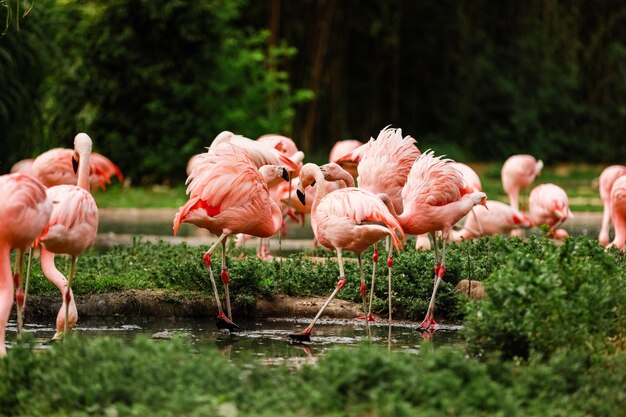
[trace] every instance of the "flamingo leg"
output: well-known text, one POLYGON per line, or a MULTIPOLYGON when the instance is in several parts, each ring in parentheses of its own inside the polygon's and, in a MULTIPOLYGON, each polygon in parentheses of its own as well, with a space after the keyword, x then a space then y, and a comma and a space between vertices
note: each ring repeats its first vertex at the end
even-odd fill
POLYGON ((218 310, 217 325, 218 328, 226 328, 232 331, 233 330, 239 327, 228 318, 224 313, 220 299, 216 283, 214 278, 213 273, 211 266, 211 255, 219 243, 220 244, 228 235, 228 233, 222 233, 218 239, 204 255, 203 258, 206 266, 209 271, 209 275, 215 297, 218 310))
POLYGON ((367 319, 370 321, 374 321, 372 314, 371 315, 374 293, 375 280, 376 272, 376 268, 378 260, 378 241, 374 245, 374 252, 372 258, 373 263, 372 270, 372 278, 369 303, 367 314, 367 319))
POLYGON ((367 301, 366 292, 367 288, 362 265, 362 259, 360 254, 358 254, 357 257, 359 267, 360 279, 361 283, 360 288, 360 293, 362 297, 363 305, 363 311, 365 315, 367 312, 367 301))
POLYGON ((229 278, 228 269, 226 265, 226 238, 224 238, 221 243, 222 247, 222 255, 221 278, 224 285, 226 301, 227 314, 228 318, 232 321, 232 313, 230 300, 229 285, 229 278))
POLYGON ((304 342, 305 341, 310 341, 310 335, 313 328, 315 324, 322 314, 325 309, 331 301, 346 283, 346 279, 344 269, 342 257, 342 251, 339 247, 335 250, 337 251, 340 274, 338 281, 335 288, 331 294, 322 306, 312 321, 306 329, 299 333, 295 334, 290 334, 289 337, 294 341, 304 342))
POLYGON ((391 242, 391 238, 388 235, 386 245, 387 245, 388 257, 387 263, 388 265, 388 305, 389 315, 388 320, 390 324, 392 320, 392 275, 393 257, 392 259, 393 252, 393 248, 391 242))
POLYGON ((442 278, 445 273, 445 241, 448 234, 447 232, 442 232, 442 252, 440 260, 437 248, 437 241, 435 233, 433 233, 433 239, 436 262, 435 271, 435 276, 433 290, 426 315, 419 328, 427 330, 434 328, 437 324, 434 319, 433 315, 435 304, 436 294, 442 278))
POLYGON ((17 332, 19 338, 22 334, 23 324, 24 298, 23 282, 21 278, 23 275, 24 266, 23 257, 24 254, 22 250, 16 251, 15 261, 16 265, 15 266, 16 271, 14 277, 14 284, 16 288, 16 295, 15 293, 16 300, 17 322, 17 332))
POLYGON ((71 286, 75 273, 77 259, 77 255, 72 255, 70 267, 70 271, 67 283, 65 294, 65 318, 64 331, 64 335, 67 335, 68 330, 69 314, 69 306, 71 299, 71 286))
POLYGON ((28 262, 26 270, 26 275, 24 285, 24 307, 26 304, 26 300, 28 292, 29 285, 30 273, 32 263, 33 253, 33 249, 32 245, 29 249, 29 255, 28 262))

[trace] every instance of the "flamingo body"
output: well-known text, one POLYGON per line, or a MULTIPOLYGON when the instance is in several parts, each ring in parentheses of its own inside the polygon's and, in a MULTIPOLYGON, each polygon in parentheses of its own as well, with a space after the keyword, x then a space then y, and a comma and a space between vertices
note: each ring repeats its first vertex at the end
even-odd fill
POLYGON ((489 201, 488 206, 489 210, 476 210, 475 215, 468 214, 463 229, 457 232, 453 232, 453 240, 458 241, 462 239, 466 239, 476 237, 483 235, 488 236, 499 234, 509 234, 511 230, 519 228, 528 228, 532 226, 530 219, 522 213, 509 205, 498 201, 489 201), (482 227, 482 234, 478 232, 482 227))
POLYGON ((337 141, 333 146, 329 155, 329 162, 333 162, 338 164, 355 178, 357 177, 358 173, 357 168, 360 158, 359 154, 357 150, 364 144, 361 141, 352 139, 337 141))
POLYGON ((5 342, 5 335, 6 325, 13 305, 14 289, 14 282, 10 262, 10 249, 17 249, 23 251, 29 247, 46 225, 52 211, 52 203, 46 194, 45 187, 37 180, 30 176, 17 173, 0 176, 0 357, 6 353, 5 342))
POLYGON ((529 211, 531 219, 536 226, 546 224, 552 233, 560 224, 572 216, 569 206, 568 198, 566 192, 560 187, 554 184, 540 184, 531 191, 529 198, 529 211))
POLYGON ((612 215, 611 200, 611 192, 614 182, 620 177, 626 175, 626 166, 620 165, 613 165, 604 169, 599 178, 599 188, 600 194, 603 204, 603 217, 598 239, 601 245, 606 246, 609 242, 609 233, 612 215))
POLYGON ((536 176, 539 175, 543 167, 543 161, 537 160, 531 155, 513 155, 506 160, 501 170, 501 177, 503 189, 509 198, 509 202, 513 208, 519 209, 519 195, 521 190, 529 187, 533 182, 536 176))
POLYGON ((615 231, 615 237, 610 246, 615 246, 623 252, 626 248, 626 176, 620 176, 614 183, 611 190, 611 204, 612 216, 614 221, 615 231))

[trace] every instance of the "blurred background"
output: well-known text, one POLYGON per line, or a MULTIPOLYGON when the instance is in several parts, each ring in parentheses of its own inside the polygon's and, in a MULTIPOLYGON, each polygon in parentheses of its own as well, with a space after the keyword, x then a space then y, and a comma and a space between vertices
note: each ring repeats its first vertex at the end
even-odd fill
POLYGON ((325 160, 334 141, 351 138, 366 141, 390 123, 416 138, 422 151, 428 148, 466 162, 502 161, 513 153, 530 153, 550 164, 565 162, 606 164, 626 161, 626 3, 618 0, 470 0, 297 0, 42 0, 32 1, 0 0, 0 149, 0 171, 5 174, 16 160, 34 156, 54 146, 70 147, 75 133, 85 131, 94 139, 94 149, 110 157, 136 185, 167 184, 184 182, 187 158, 202 151, 222 129, 254 138, 266 133, 279 133, 292 137, 310 160, 325 160))

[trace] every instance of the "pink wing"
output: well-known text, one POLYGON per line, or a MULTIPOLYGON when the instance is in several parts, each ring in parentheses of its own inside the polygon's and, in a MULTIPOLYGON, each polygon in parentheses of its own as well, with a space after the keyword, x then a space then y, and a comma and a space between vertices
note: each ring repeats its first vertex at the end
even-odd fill
POLYGON ((341 163, 344 162, 358 162, 359 157, 358 152, 354 154, 352 152, 359 148, 364 144, 360 141, 351 139, 347 140, 337 141, 334 145, 330 152, 329 157, 329 162, 341 163))
POLYGON ((616 179, 626 174, 626 166, 618 165, 613 165, 604 169, 600 176, 599 183, 600 195, 603 202, 609 201, 611 189, 616 179))
POLYGON ((501 172, 501 177, 504 191, 507 193, 514 189, 521 189, 529 187, 532 183, 537 175, 541 172, 543 165, 542 161, 537 161, 532 155, 513 155, 507 159, 503 165, 501 172))
POLYGON ((242 152, 240 148, 229 144, 222 144, 215 147, 212 152, 199 155, 194 169, 186 181, 189 200, 179 211, 174 220, 174 234, 190 211, 202 208, 208 216, 215 216, 227 209, 241 206, 252 200, 259 193, 269 194, 268 188, 256 165, 246 152, 242 152))
POLYGON ((11 173, 18 173, 27 174, 35 177, 32 167, 35 159, 29 158, 28 159, 24 159, 19 161, 12 166, 10 172, 11 173))
POLYGON ((433 206, 442 206, 460 199, 464 191, 464 183, 461 174, 451 164, 452 160, 439 157, 435 157, 432 151, 427 151, 420 156, 413 166, 408 176, 406 184, 402 191, 402 195, 405 211, 408 205, 412 205, 427 204, 433 206))
POLYGON ((375 193, 386 193, 392 201, 397 213, 402 213, 402 189, 406 182, 409 173, 413 165, 420 155, 420 150, 415 146, 416 140, 408 135, 403 138, 401 129, 385 128, 379 134, 376 140, 372 139, 363 146, 360 155, 360 162, 358 166, 358 181, 359 187, 375 193))
MULTIPOLYGON (((327 195, 322 199, 317 207, 316 216, 330 216, 345 217, 357 224, 361 224, 365 222, 377 222, 382 223, 389 229, 400 234, 403 240, 405 240, 405 236, 401 226, 382 201, 372 193, 368 191, 356 188, 343 188, 335 191, 327 195)), ((403 245, 394 232, 392 233, 394 245, 397 249, 403 245)))
POLYGON ((615 236, 612 245, 618 246, 617 247, 624 252, 626 240, 626 176, 622 176, 615 181, 611 190, 612 214, 615 226, 615 236))
POLYGON ((0 241, 8 243, 10 247, 25 249, 36 239, 48 222, 52 211, 52 205, 46 194, 46 189, 39 181, 28 175, 16 173, 0 176, 0 215, 0 241))
POLYGON ((551 227, 569 218, 572 214, 569 208, 568 196, 562 188, 554 184, 540 184, 531 191, 529 198, 529 210, 531 218, 536 225, 545 224, 551 227))
POLYGON ((257 141, 277 150, 282 153, 289 157, 299 151, 294 141, 290 138, 285 136, 274 134, 267 134, 258 138, 257 141))
POLYGON ((78 255, 91 246, 96 239, 99 215, 95 201, 89 192, 77 186, 71 185, 60 185, 51 187, 47 191, 48 196, 52 202, 53 208, 49 223, 38 239, 50 251, 56 253, 64 253, 72 255, 78 255))
POLYGON ((465 164, 460 162, 452 162, 452 166, 460 172, 462 176, 463 180, 465 184, 465 193, 478 192, 482 191, 482 185, 480 179, 477 174, 472 168, 465 164))
POLYGON ((119 167, 106 157, 93 151, 90 156, 90 182, 91 190, 98 186, 102 189, 106 189, 106 185, 111 183, 111 178, 116 176, 119 182, 123 183, 124 177, 119 167))

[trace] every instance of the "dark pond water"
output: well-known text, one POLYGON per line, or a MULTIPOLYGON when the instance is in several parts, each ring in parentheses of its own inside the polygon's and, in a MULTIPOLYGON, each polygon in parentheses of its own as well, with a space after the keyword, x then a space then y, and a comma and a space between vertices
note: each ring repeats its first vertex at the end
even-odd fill
MULTIPOLYGON (((417 324, 409 322, 397 322, 390 326, 383 322, 366 325, 362 322, 351 320, 320 320, 314 330, 311 344, 294 344, 289 341, 287 334, 305 329, 310 319, 256 320, 238 323, 246 330, 234 333, 217 329, 214 322, 190 319, 137 319, 132 321, 119 319, 103 320, 86 320, 80 319, 76 330, 82 337, 93 338, 105 336, 116 337, 128 341, 140 335, 154 338, 155 343, 168 343, 168 339, 175 334, 186 334, 195 345, 215 347, 233 360, 255 357, 268 364, 285 363, 295 365, 314 362, 317 358, 329 349, 338 346, 354 347, 361 343, 367 343, 396 351, 419 353, 421 342, 428 336, 429 346, 462 345, 460 326, 443 325, 431 335, 422 335, 417 329, 417 324)), ((54 334, 54 329, 51 323, 27 323, 24 330, 33 335, 40 349, 49 348, 48 342, 54 334)), ((7 330, 7 345, 9 348, 17 336, 16 322, 10 320, 7 330)))

